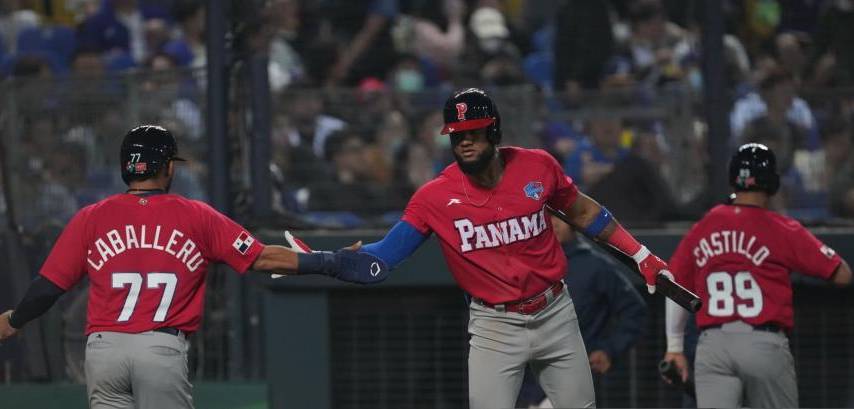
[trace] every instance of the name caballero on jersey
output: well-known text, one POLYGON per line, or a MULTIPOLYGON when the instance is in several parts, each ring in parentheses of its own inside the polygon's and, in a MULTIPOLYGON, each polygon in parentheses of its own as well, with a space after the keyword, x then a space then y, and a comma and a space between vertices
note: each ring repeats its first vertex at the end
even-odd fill
POLYGON ((460 237, 460 249, 463 253, 486 248, 492 248, 511 244, 518 241, 523 241, 538 236, 547 229, 544 207, 538 211, 526 216, 515 217, 500 221, 476 225, 466 218, 455 220, 454 224, 460 237))
POLYGON ((161 226, 144 226, 126 225, 123 231, 116 229, 110 230, 103 236, 95 240, 94 247, 101 258, 92 259, 92 249, 88 250, 87 262, 96 270, 100 270, 108 260, 130 249, 151 249, 165 252, 173 256, 185 264, 189 271, 193 272, 201 265, 204 260, 198 247, 190 238, 184 238, 184 233, 176 229, 167 234, 161 234, 161 226))

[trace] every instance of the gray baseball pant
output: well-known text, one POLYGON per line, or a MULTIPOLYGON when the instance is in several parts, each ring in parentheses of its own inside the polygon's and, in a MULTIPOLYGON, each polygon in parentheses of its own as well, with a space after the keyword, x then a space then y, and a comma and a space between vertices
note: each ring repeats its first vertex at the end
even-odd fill
POLYGON ((704 330, 699 338, 695 362, 695 376, 697 403, 698 407, 732 408, 736 407, 779 408, 791 408, 798 407, 798 393, 794 362, 786 336, 781 333, 754 330, 744 323, 738 322, 720 328, 704 330))
POLYGON ((591 373, 574 306, 565 288, 545 309, 535 314, 527 315, 510 312, 500 312, 472 301, 470 305, 470 318, 468 330, 470 334, 469 367, 469 400, 471 409, 490 408, 514 408, 524 375, 526 364, 530 366, 539 383, 555 407, 595 407, 595 397, 591 373))
POLYGON ((117 409, 134 408, 138 409, 193 408, 191 385, 188 379, 187 354, 190 343, 182 336, 150 331, 136 334, 113 332, 95 332, 88 336, 86 348, 85 367, 89 405, 92 409, 117 409))

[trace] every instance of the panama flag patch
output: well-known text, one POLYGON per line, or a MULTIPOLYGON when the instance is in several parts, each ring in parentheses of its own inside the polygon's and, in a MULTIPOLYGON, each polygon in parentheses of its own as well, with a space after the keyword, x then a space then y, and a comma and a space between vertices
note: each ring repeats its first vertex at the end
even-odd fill
POLYGON ((234 242, 233 247, 241 254, 245 255, 248 250, 254 242, 254 238, 245 231, 240 233, 240 234, 234 242))

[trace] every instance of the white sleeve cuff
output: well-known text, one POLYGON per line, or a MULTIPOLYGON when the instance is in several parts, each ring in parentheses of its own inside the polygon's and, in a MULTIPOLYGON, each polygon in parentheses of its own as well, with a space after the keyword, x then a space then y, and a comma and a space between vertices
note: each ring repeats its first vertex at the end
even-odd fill
POLYGON ((666 326, 665 324, 667 343, 667 352, 680 353, 684 351, 684 342, 685 326, 689 317, 689 312, 668 298, 666 301, 666 326))
POLYGON ((651 254, 650 250, 645 246, 642 246, 635 254, 631 256, 635 263, 639 264, 651 254))

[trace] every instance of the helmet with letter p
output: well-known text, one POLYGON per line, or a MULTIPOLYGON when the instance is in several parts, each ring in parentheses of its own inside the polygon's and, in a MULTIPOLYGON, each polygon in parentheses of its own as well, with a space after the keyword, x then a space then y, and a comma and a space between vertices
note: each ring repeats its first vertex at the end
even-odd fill
POLYGON ((731 159, 729 166, 729 184, 737 191, 761 191, 773 196, 779 188, 780 178, 776 168, 776 157, 773 151, 763 144, 755 143, 741 145, 731 159))
POLYGON ((476 88, 469 88, 456 92, 447 99, 443 110, 444 124, 441 134, 452 134, 486 128, 487 132, 487 138, 493 145, 498 145, 501 140, 501 119, 496 105, 484 90, 476 88))

